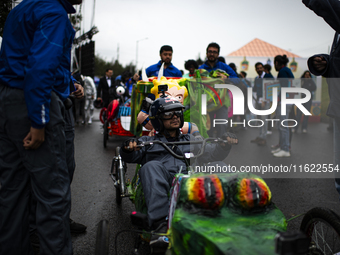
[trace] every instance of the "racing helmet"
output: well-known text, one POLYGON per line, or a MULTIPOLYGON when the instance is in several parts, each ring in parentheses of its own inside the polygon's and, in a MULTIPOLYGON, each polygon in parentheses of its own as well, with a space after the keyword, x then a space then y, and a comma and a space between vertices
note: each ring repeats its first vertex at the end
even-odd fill
POLYGON ((181 115, 180 116, 176 115, 180 118, 180 124, 179 128, 183 128, 184 122, 183 111, 184 107, 179 101, 172 97, 160 97, 153 102, 150 108, 149 114, 149 118, 151 121, 152 125, 156 131, 160 132, 164 130, 163 119, 162 114, 165 112, 176 110, 180 110, 181 111, 181 115))

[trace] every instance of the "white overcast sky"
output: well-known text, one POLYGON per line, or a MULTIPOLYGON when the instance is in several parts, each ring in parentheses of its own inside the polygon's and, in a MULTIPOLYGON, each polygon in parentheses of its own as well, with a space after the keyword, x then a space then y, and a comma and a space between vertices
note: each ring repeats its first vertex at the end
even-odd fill
MULTIPOLYGON (((258 38, 281 48, 292 52, 304 58, 316 53, 327 53, 333 39, 334 31, 327 23, 304 5, 301 0, 176 0, 169 1, 157 0, 96 0, 94 23, 98 28, 100 32, 94 36, 96 53, 108 61, 118 58, 120 63, 126 65, 136 61, 136 41, 145 38, 149 39, 138 42, 138 68, 146 67, 159 61, 159 50, 161 46, 167 44, 172 46, 174 51, 172 63, 177 67, 184 70, 184 62, 189 59, 196 59, 199 55, 204 59, 207 45, 211 42, 217 42, 221 47, 220 55, 225 56, 243 46, 254 39, 258 38), (119 57, 117 52, 119 46, 119 57)), ((90 30, 94 0, 83 0, 83 13, 84 17, 83 28, 85 32, 90 30)))

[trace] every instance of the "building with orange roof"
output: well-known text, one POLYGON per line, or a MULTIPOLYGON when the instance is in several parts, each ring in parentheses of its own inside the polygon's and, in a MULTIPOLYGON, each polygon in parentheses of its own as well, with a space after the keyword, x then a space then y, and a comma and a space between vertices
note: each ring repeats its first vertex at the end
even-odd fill
MULTIPOLYGON (((255 63, 260 62, 264 64, 270 64, 272 67, 271 73, 272 73, 274 77, 277 77, 277 73, 274 67, 274 57, 278 55, 286 55, 290 61, 287 65, 292 71, 295 77, 295 79, 299 79, 306 70, 308 70, 307 62, 307 58, 303 58, 298 55, 278 47, 262 40, 256 38, 237 50, 230 53, 225 58, 227 64, 231 63, 231 62, 235 64, 237 68, 237 72, 244 71, 247 73, 247 79, 253 83, 253 79, 258 75, 255 70, 255 63)), ((312 115, 309 119, 310 122, 320 122, 321 92, 321 77, 316 79, 317 89, 314 95, 313 99, 313 103, 311 111, 312 115)))
POLYGON ((229 54, 228 56, 237 56, 258 57, 274 57, 277 55, 281 55, 285 54, 289 58, 301 58, 301 57, 295 54, 285 50, 266 42, 257 38, 255 38, 255 39, 239 49, 229 54))
POLYGON ((288 67, 290 67, 295 77, 299 78, 305 70, 308 70, 307 63, 307 59, 303 58, 298 55, 278 47, 262 40, 256 38, 239 49, 230 53, 225 58, 228 63, 234 62, 237 67, 237 72, 243 71, 247 72, 248 76, 249 77, 253 78, 257 76, 254 66, 256 62, 261 62, 264 64, 270 64, 272 67, 272 74, 276 77, 277 73, 274 68, 273 62, 275 56, 280 55, 286 55, 289 59, 288 67))

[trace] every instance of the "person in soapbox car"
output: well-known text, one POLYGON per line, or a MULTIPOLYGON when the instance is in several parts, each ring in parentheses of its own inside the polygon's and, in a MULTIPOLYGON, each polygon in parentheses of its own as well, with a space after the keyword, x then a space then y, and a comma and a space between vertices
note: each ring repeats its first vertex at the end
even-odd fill
MULTIPOLYGON (((187 173, 186 165, 184 161, 173 157, 168 151, 159 144, 153 144, 146 146, 139 146, 140 143, 159 140, 163 142, 172 142, 195 141, 202 139, 189 134, 181 134, 180 130, 184 124, 183 113, 183 106, 180 102, 173 98, 164 95, 152 103, 149 117, 152 123, 153 128, 158 132, 153 136, 144 136, 138 139, 134 138, 126 140, 121 147, 120 153, 123 160, 128 163, 137 163, 142 165, 139 174, 144 194, 147 210, 148 223, 151 230, 158 233, 167 233, 167 223, 166 218, 169 208, 169 200, 168 196, 174 176, 178 173, 187 173)), ((225 133, 222 138, 225 142, 207 144, 205 152, 200 158, 200 162, 214 162, 210 164, 227 166, 223 161, 229 153, 233 144, 237 144, 239 139, 233 134, 229 133, 225 133)), ((189 144, 185 145, 171 146, 173 152, 179 155, 184 155, 191 152, 195 155, 200 149, 200 144, 189 144)), ((168 240, 165 236, 152 235, 150 245, 154 248, 166 248, 168 245, 168 240)))

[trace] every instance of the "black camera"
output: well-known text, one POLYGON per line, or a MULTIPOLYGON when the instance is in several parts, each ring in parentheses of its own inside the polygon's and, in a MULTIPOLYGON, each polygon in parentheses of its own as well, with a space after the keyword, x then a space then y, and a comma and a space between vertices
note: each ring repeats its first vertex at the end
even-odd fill
POLYGON ((158 94, 162 93, 162 97, 165 97, 165 92, 168 91, 168 85, 166 84, 164 85, 159 85, 158 88, 158 94))

